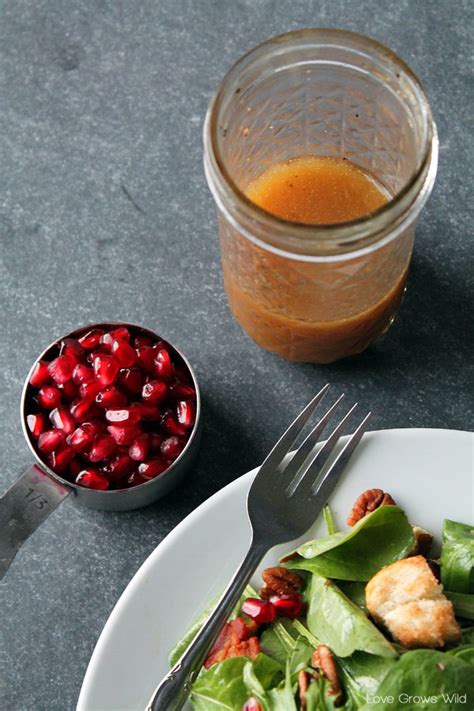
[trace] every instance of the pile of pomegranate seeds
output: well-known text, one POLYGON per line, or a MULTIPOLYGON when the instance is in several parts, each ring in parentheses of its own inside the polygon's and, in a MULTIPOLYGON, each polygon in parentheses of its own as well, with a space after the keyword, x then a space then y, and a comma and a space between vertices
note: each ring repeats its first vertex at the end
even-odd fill
POLYGON ((66 338, 59 344, 56 357, 49 362, 39 360, 32 372, 29 383, 35 391, 29 401, 31 410, 27 415, 27 424, 41 458, 60 476, 81 486, 99 490, 126 488, 144 483, 164 472, 181 453, 194 427, 196 410, 196 394, 189 371, 176 352, 162 340, 155 340, 139 331, 120 327, 108 330, 94 329, 76 339, 66 338))

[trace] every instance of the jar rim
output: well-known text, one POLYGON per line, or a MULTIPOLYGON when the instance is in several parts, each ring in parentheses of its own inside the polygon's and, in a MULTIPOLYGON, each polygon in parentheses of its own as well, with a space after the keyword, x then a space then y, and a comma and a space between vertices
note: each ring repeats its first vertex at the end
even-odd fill
MULTIPOLYGON (((221 209, 228 214, 233 213, 231 221, 240 226, 239 216, 276 235, 278 244, 272 244, 272 240, 262 240, 246 234, 254 241, 279 253, 286 253, 289 248, 304 254, 310 243, 319 243, 320 247, 337 245, 345 252, 349 249, 351 256, 361 248, 375 243, 379 246, 381 235, 388 224, 406 215, 414 205, 428 179, 431 183, 423 200, 423 205, 431 190, 436 171, 437 157, 437 134, 427 96, 420 81, 412 69, 395 52, 376 40, 356 32, 331 28, 307 28, 274 36, 255 46, 239 58, 226 73, 210 102, 204 125, 204 146, 206 174, 212 192, 221 209), (219 147, 218 135, 220 112, 225 97, 236 82, 242 69, 256 64, 264 57, 282 52, 281 46, 287 43, 306 41, 313 42, 324 39, 326 45, 347 40, 362 44, 367 48, 373 50, 377 57, 393 64, 409 78, 416 92, 425 126, 421 159, 418 166, 402 188, 386 203, 374 211, 349 221, 326 224, 314 224, 291 221, 268 212, 250 200, 238 186, 227 169, 219 147), (216 195, 216 180, 227 200, 232 204, 230 211, 216 195)), ((312 251, 312 256, 324 256, 317 251, 312 251)))

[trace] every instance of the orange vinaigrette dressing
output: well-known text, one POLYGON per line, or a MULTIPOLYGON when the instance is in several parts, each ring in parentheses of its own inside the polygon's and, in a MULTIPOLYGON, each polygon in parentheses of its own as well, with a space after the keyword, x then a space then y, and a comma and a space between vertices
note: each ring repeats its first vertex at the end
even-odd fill
POLYGON ((247 186, 246 195, 255 204, 276 216, 290 221, 318 225, 338 223, 354 220, 375 210, 388 202, 388 198, 369 175, 347 160, 327 157, 306 157, 279 164, 272 167, 247 186))
MULTIPOLYGON (((367 277, 363 283, 365 268, 361 260, 359 289, 343 295, 336 285, 340 275, 333 263, 302 263, 270 253, 242 238, 240 248, 254 266, 254 284, 247 289, 223 260, 224 280, 231 308, 236 319, 258 344, 290 360, 326 363, 360 352, 387 329, 402 299, 408 266, 400 273, 388 279, 385 294, 380 299, 380 286, 375 287, 367 277), (326 284, 334 282, 333 301, 328 304, 327 295, 318 294, 317 283, 321 278, 326 284), (338 310, 349 316, 342 318, 333 316, 338 310), (302 282, 306 286, 294 288, 302 282)), ((330 224, 350 221, 374 211, 388 202, 389 198, 369 175, 348 160, 329 157, 305 157, 274 165, 249 184, 244 192, 251 201, 273 215, 290 221, 309 224, 330 224)), ((383 265, 386 255, 383 248, 369 256, 373 266, 383 265)), ((346 268, 359 269, 357 257, 346 268)))

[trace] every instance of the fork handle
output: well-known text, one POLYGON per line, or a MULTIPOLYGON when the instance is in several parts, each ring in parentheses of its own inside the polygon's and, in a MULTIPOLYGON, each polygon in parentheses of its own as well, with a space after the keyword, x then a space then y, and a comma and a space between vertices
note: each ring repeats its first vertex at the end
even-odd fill
POLYGON ((147 711, 180 711, 188 698, 193 683, 209 651, 216 640, 223 626, 237 604, 242 593, 249 581, 253 573, 267 551, 269 547, 252 541, 249 550, 220 599, 216 607, 206 622, 187 649, 175 665, 162 680, 156 689, 147 706, 147 711))

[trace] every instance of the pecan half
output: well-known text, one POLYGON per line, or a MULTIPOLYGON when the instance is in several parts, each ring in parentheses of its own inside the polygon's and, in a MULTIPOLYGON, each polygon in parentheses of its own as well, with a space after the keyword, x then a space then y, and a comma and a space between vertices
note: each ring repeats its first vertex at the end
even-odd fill
POLYGON ((361 494, 356 500, 350 513, 347 519, 347 523, 349 526, 353 526, 369 513, 382 506, 389 505, 396 505, 391 495, 380 489, 368 489, 361 494))
POLYGON ((310 679, 309 673, 301 669, 298 676, 298 689, 301 709, 306 709, 307 705, 306 698, 306 693, 309 685, 310 679))
POLYGON ((323 644, 320 644, 313 653, 311 661, 311 666, 316 669, 320 670, 329 683, 328 694, 335 697, 334 704, 336 707, 341 705, 343 700, 341 684, 339 680, 336 666, 330 648, 323 644))
POLYGON ((271 567, 263 570, 262 577, 265 583, 260 593, 262 598, 266 599, 274 595, 288 595, 296 593, 301 589, 303 582, 299 575, 291 571, 281 567, 271 567))

